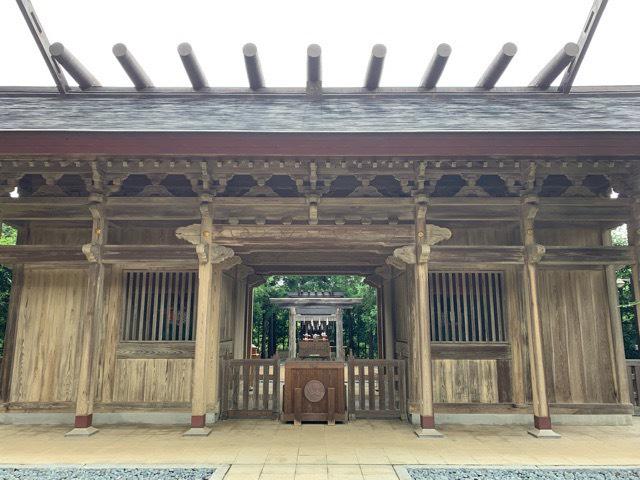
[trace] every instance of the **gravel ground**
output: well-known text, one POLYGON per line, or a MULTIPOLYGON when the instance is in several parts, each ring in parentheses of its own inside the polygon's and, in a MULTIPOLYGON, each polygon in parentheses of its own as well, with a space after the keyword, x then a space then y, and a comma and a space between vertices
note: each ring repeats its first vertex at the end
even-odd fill
POLYGON ((489 468, 485 469, 408 467, 407 470, 412 480, 552 480, 631 480, 640 479, 640 469, 609 469, 605 468, 583 469, 540 469, 534 468, 512 469, 489 468))
POLYGON ((61 467, 25 468, 0 468, 0 480, 207 480, 215 473, 215 468, 95 468, 61 467))

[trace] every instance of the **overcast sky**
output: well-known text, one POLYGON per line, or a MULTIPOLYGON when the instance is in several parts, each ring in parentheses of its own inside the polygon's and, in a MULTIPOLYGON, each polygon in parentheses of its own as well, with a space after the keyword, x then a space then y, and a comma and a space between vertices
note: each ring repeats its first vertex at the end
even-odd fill
MULTIPOLYGON (((383 43, 389 49, 380 86, 416 86, 438 43, 445 42, 452 46, 453 52, 440 82, 440 86, 474 86, 482 72, 503 44, 508 41, 516 42, 519 51, 500 82, 500 86, 522 86, 528 84, 542 66, 568 41, 577 41, 593 0, 439 0, 393 1, 325 0, 313 2, 302 0, 106 0, 31 0, 51 43, 59 40, 76 55, 105 86, 130 86, 129 81, 110 51, 114 43, 125 42, 157 86, 189 86, 176 50, 178 43, 187 41, 192 44, 211 86, 247 86, 241 50, 245 42, 257 43, 267 87, 305 86, 305 49, 309 43, 319 43, 323 50, 323 82, 325 86, 361 86, 372 44, 383 43)), ((610 0, 602 21, 575 83, 581 85, 640 84, 640 0, 610 0)), ((4 0, 0 2, 0 36, 3 47, 3 65, 0 69, 0 85, 54 85, 15 2, 4 0)))

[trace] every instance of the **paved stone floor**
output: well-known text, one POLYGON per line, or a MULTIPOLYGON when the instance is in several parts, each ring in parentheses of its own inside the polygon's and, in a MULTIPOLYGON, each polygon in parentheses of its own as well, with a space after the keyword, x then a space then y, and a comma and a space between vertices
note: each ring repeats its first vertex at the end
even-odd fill
POLYGON ((524 427, 510 426, 446 426, 440 430, 447 436, 441 439, 417 439, 410 425, 397 421, 357 421, 333 427, 311 423, 298 427, 273 421, 226 421, 216 424, 210 437, 182 437, 182 427, 110 426, 102 428, 98 434, 87 438, 64 438, 66 428, 58 426, 0 426, 0 464, 230 464, 226 480, 311 479, 397 479, 392 465, 422 464, 443 465, 451 464, 488 465, 640 465, 640 417, 629 427, 557 427, 561 439, 537 439, 528 435, 524 427))

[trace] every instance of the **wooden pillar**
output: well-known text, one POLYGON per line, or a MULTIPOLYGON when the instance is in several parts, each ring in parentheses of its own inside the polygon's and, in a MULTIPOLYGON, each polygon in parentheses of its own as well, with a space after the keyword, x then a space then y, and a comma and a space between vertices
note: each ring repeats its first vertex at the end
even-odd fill
POLYGON ((415 353, 411 353, 417 364, 419 392, 419 403, 420 427, 416 431, 416 435, 421 438, 438 437, 443 436, 435 428, 433 401, 433 391, 429 303, 428 270, 428 262, 431 246, 451 237, 451 233, 448 229, 426 224, 427 210, 427 198, 423 195, 418 195, 416 199, 414 219, 415 231, 415 243, 395 250, 393 256, 405 263, 412 266, 413 276, 413 294, 409 302, 413 305, 413 314, 411 319, 415 340, 414 345, 415 353))
POLYGON ((295 307, 290 307, 289 312, 289 359, 295 359, 297 355, 297 337, 296 332, 297 326, 295 316, 295 307))
POLYGON ((337 308, 336 311, 336 361, 344 361, 343 331, 343 312, 342 308, 337 308))
POLYGON ((531 372, 534 419, 534 429, 528 432, 537 437, 559 437, 552 429, 547 396, 542 330, 539 306, 537 278, 537 266, 545 252, 544 246, 535 243, 534 222, 538 209, 537 196, 526 196, 522 198, 521 217, 521 235, 525 250, 524 279, 525 288, 524 297, 527 303, 527 332, 530 368, 531 372))
POLYGON ((213 206, 211 197, 205 194, 201 199, 200 211, 202 220, 200 225, 194 225, 177 229, 177 236, 194 244, 199 261, 198 276, 198 294, 195 351, 192 376, 191 427, 184 435, 191 436, 207 436, 212 430, 206 427, 206 415, 209 404, 218 405, 219 349, 219 342, 221 315, 222 273, 224 268, 223 263, 235 256, 232 249, 213 243, 213 206))
POLYGON ((95 374, 95 365, 94 358, 97 329, 101 327, 104 305, 105 267, 102 261, 102 247, 106 243, 107 231, 107 224, 104 213, 103 197, 99 195, 91 195, 89 208, 92 216, 92 242, 83 246, 82 250, 90 264, 87 276, 87 288, 81 338, 80 366, 78 374, 75 413, 74 429, 66 433, 67 436, 85 436, 95 434, 98 430, 92 425, 95 387, 93 381, 95 374))
POLYGON ((390 279, 385 278, 383 282, 382 292, 383 300, 382 304, 383 306, 383 326, 385 334, 384 337, 384 350, 386 359, 395 359, 394 351, 395 347, 393 321, 394 323, 394 318, 392 306, 393 302, 392 293, 392 287, 390 279))

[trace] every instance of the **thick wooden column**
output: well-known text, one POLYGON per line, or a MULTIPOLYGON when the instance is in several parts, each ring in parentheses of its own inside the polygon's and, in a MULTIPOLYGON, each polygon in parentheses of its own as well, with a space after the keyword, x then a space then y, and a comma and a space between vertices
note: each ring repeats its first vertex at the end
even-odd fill
POLYGON ((426 196, 418 196, 416 200, 415 213, 415 243, 395 250, 392 258, 387 259, 387 263, 393 265, 400 261, 408 265, 407 272, 412 280, 412 293, 409 297, 409 309, 412 314, 410 320, 413 339, 411 353, 414 365, 413 369, 418 375, 417 382, 418 386, 420 426, 416 431, 417 436, 423 438, 443 436, 435 428, 433 401, 433 389, 430 326, 428 272, 428 262, 431 246, 451 237, 451 233, 448 229, 426 224, 427 200, 426 196))
POLYGON ((213 243, 213 206, 211 197, 203 195, 200 209, 202 221, 200 225, 195 225, 178 229, 177 236, 194 244, 199 261, 198 278, 198 295, 195 349, 192 378, 191 419, 191 428, 183 435, 194 436, 207 436, 212 430, 206 427, 206 415, 209 404, 213 403, 217 410, 218 398, 219 348, 219 339, 221 316, 222 273, 224 269, 223 263, 235 255, 232 249, 213 243))
POLYGON ((93 380, 95 373, 94 353, 97 330, 101 326, 104 306, 105 267, 102 261, 102 247, 106 243, 107 231, 107 224, 104 213, 104 205, 102 196, 92 195, 89 208, 93 219, 92 228, 92 242, 81 247, 90 264, 87 276, 87 289, 81 339, 81 354, 77 388, 74 429, 67 433, 68 436, 85 435, 91 435, 99 431, 92 425, 95 387, 93 380))
POLYGON ((521 233, 525 251, 524 278, 525 291, 524 296, 527 303, 527 331, 532 387, 534 418, 534 429, 528 432, 537 437, 559 437, 552 429, 547 396, 542 331, 539 306, 537 280, 537 266, 545 252, 544 246, 535 243, 534 222, 538 210, 537 197, 533 196, 526 196, 522 198, 521 217, 521 233))

